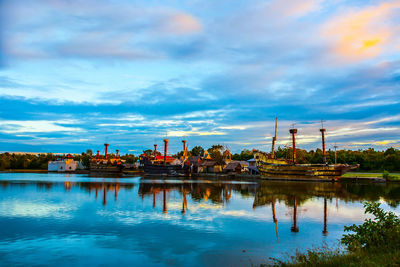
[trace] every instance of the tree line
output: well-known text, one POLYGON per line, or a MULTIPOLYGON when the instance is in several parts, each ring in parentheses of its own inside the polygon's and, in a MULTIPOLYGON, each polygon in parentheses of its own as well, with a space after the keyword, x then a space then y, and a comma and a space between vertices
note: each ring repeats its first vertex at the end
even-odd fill
MULTIPOLYGON (((336 158, 337 163, 352 164, 360 164, 359 171, 372 171, 381 172, 385 170, 391 172, 400 172, 400 149, 389 148, 384 151, 378 151, 370 148, 365 150, 338 150, 336 158)), ((34 155, 32 154, 24 154, 2 153, 0 156, 0 170, 15 169, 47 169, 48 161, 56 160, 59 156, 50 153, 34 155)), ((302 149, 296 149, 297 159, 297 163, 309 163, 314 164, 323 162, 322 150, 319 149, 307 151, 302 149)), ((225 149, 222 145, 214 145, 206 150, 213 160, 219 161, 223 160, 225 149)), ((245 161, 253 158, 253 151, 245 149, 238 153, 231 154, 233 160, 241 160, 245 161)), ((88 149, 86 152, 79 155, 74 155, 73 159, 82 162, 84 166, 88 167, 93 153, 88 149)), ((291 148, 286 148, 278 147, 275 153, 277 158, 291 158, 293 153, 291 148)), ((200 146, 195 146, 189 152, 189 156, 205 156, 205 149, 200 146)), ((128 163, 133 163, 137 161, 138 157, 132 154, 127 154, 120 157, 128 163)), ((335 162, 335 152, 329 149, 326 153, 327 162, 331 164, 335 162)), ((182 150, 173 156, 179 157, 183 155, 182 150)), ((150 149, 145 151, 150 155, 154 152, 150 149)))

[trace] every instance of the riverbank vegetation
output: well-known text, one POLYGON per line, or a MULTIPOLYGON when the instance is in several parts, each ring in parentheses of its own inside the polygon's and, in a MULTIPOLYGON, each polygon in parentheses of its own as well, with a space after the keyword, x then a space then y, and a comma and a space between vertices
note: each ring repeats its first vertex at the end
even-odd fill
MULTIPOLYGON (((49 153, 37 154, 28 154, 0 153, 0 170, 47 170, 49 161, 53 161, 59 158, 63 157, 49 153)), ((72 155, 72 158, 77 161, 81 161, 84 166, 88 168, 92 154, 89 150, 85 153, 72 155)), ((132 163, 136 162, 138 158, 132 154, 127 154, 120 157, 128 163, 132 163)))
POLYGON ((363 224, 357 225, 345 226, 345 233, 340 241, 340 245, 344 246, 345 250, 338 249, 330 250, 329 248, 311 249, 304 253, 297 252, 296 254, 283 261, 274 259, 275 263, 273 266, 400 266, 400 217, 392 212, 384 211, 377 202, 364 203, 365 213, 372 215, 373 219, 366 219, 363 224))

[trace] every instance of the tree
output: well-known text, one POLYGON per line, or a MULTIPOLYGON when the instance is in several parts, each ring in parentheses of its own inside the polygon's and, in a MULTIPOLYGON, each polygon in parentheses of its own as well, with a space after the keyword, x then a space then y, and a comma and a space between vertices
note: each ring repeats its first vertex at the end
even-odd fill
POLYGON ((92 149, 87 149, 86 152, 87 155, 92 156, 93 154, 93 153, 92 149))
POLYGON ((193 148, 190 153, 191 153, 192 156, 202 156, 204 153, 204 149, 200 146, 197 146, 193 147, 193 148))
POLYGON ((219 145, 214 145, 210 148, 207 150, 210 155, 210 156, 213 160, 220 161, 222 160, 222 154, 223 146, 218 144, 219 145))

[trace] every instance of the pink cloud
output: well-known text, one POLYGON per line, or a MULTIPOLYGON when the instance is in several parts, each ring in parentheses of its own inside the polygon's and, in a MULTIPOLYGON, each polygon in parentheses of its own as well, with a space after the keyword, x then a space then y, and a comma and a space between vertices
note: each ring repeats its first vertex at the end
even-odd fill
POLYGON ((356 62, 377 57, 387 52, 392 52, 394 48, 393 45, 400 34, 399 28, 392 20, 395 15, 399 13, 400 9, 400 2, 389 2, 374 6, 369 6, 362 9, 355 10, 353 9, 339 15, 327 21, 323 26, 321 31, 321 35, 328 43, 334 56, 342 62, 356 62))

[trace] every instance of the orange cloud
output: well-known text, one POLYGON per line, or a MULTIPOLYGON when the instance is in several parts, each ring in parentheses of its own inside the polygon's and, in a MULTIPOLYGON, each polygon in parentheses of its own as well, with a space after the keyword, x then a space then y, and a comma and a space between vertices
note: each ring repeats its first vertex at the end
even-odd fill
POLYGON ((181 13, 170 16, 170 18, 161 26, 163 31, 167 33, 176 34, 190 34, 198 32, 202 30, 202 26, 200 22, 193 16, 189 14, 181 13))
POLYGON ((400 7, 400 3, 396 1, 368 7, 360 10, 353 10, 332 19, 325 24, 322 28, 322 36, 330 43, 332 54, 344 61, 357 61, 377 57, 392 46, 394 42, 394 38, 400 34, 399 29, 391 20, 395 13, 400 7))

